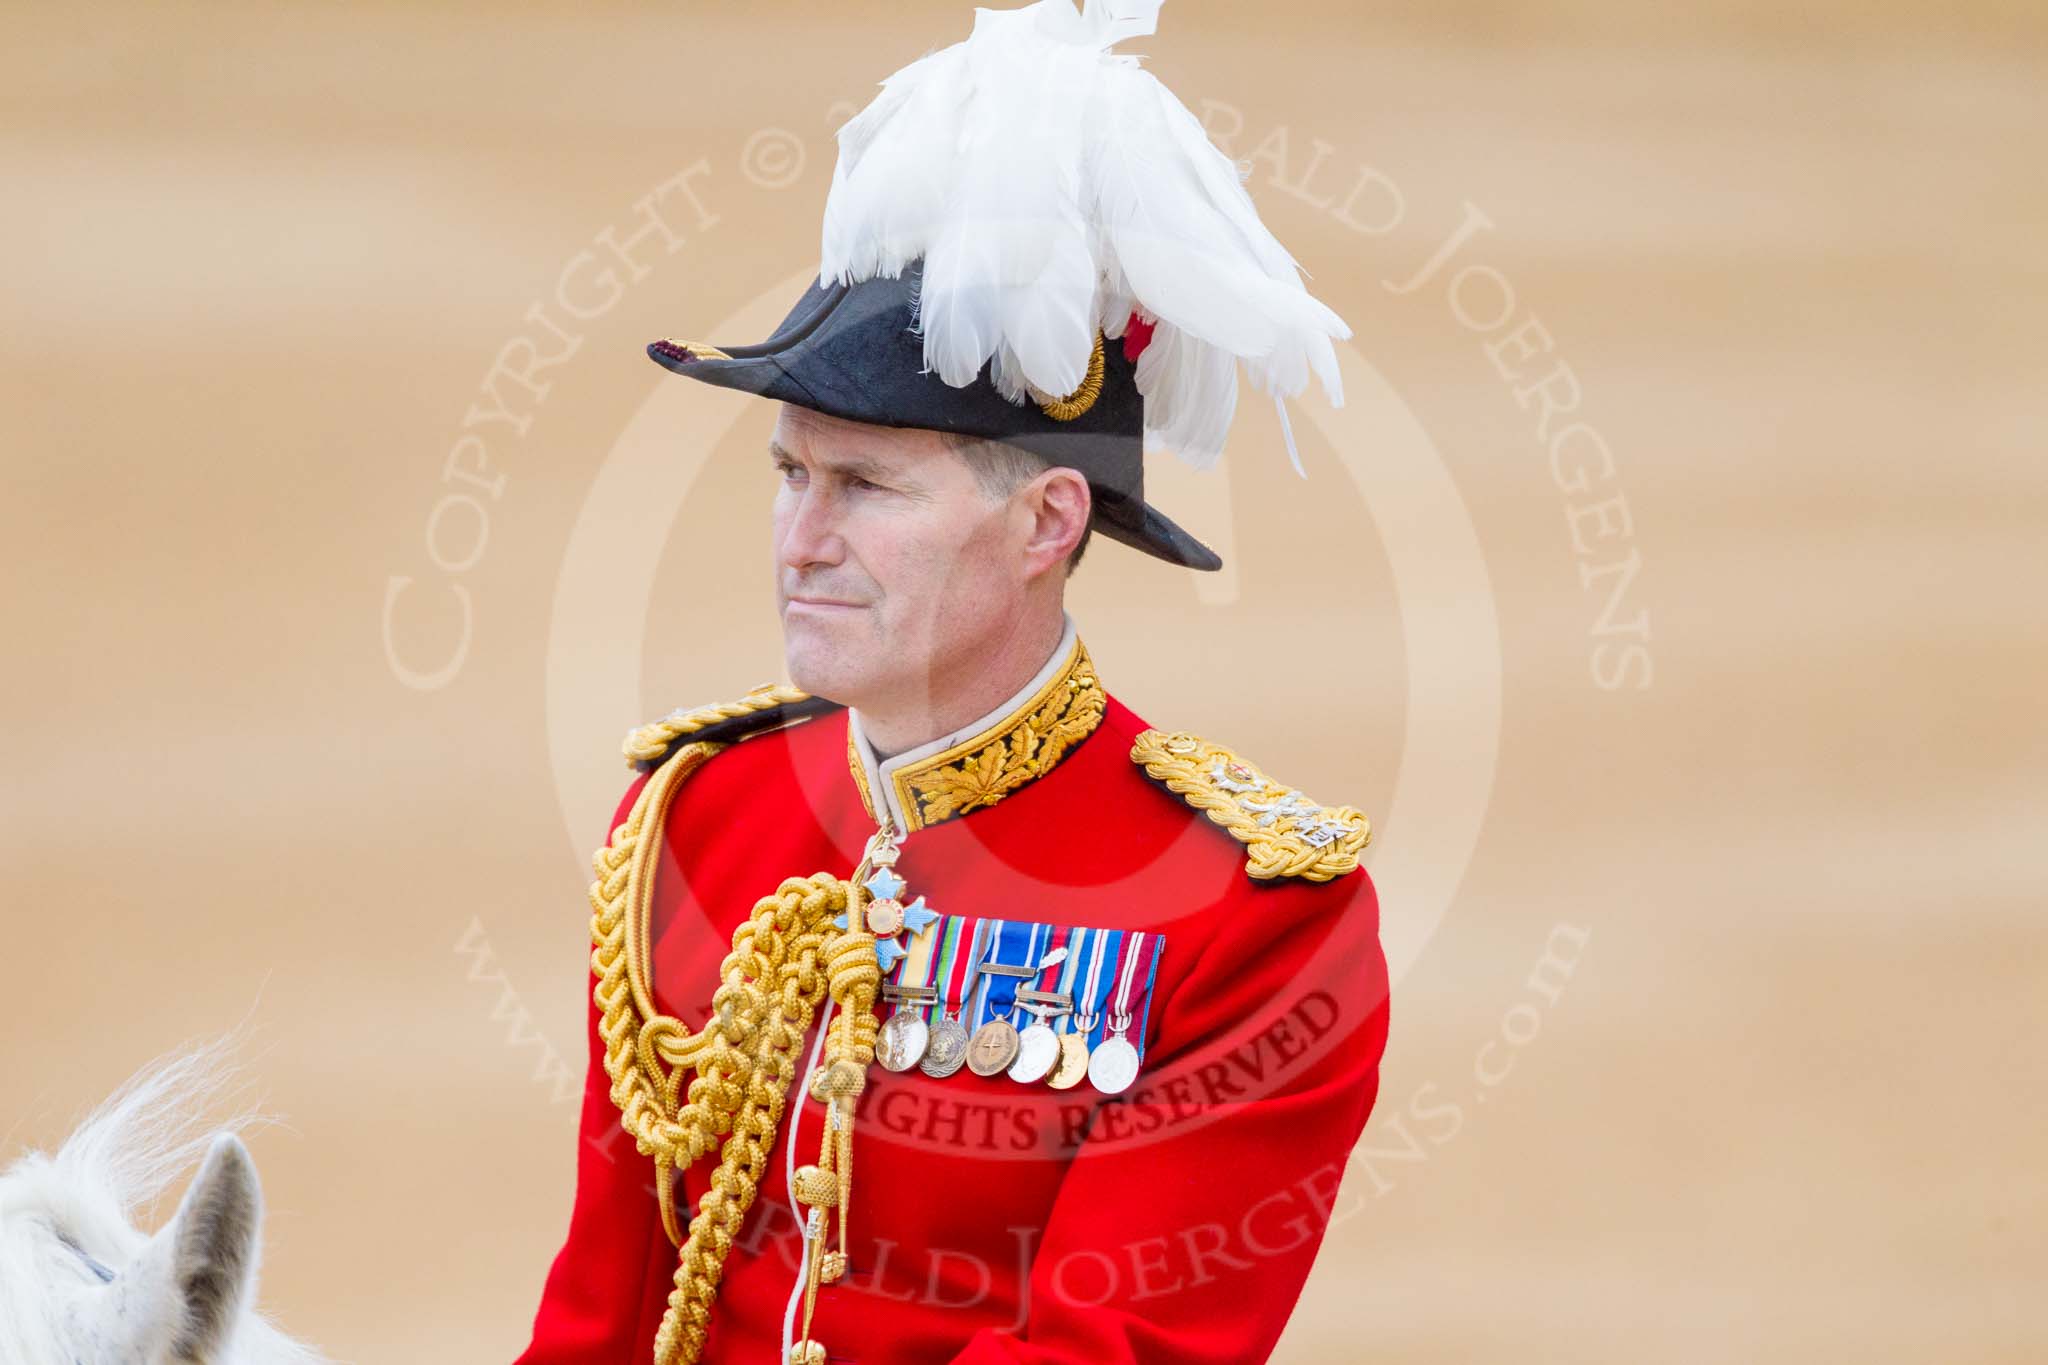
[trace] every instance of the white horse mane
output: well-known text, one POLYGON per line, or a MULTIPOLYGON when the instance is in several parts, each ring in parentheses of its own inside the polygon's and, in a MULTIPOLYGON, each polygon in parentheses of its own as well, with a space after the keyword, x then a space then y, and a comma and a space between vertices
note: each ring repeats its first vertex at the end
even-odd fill
POLYGON ((234 1081, 229 1037, 186 1046, 142 1068, 88 1116, 54 1154, 31 1151, 0 1172, 0 1365, 33 1365, 201 1361, 208 1365, 318 1365, 324 1358, 280 1333, 252 1306, 260 1240, 261 1201, 253 1166, 237 1135, 262 1120, 246 1108, 218 1124, 205 1121, 234 1081), (195 1164, 201 1167, 175 1217, 153 1236, 139 1231, 132 1221, 195 1164))

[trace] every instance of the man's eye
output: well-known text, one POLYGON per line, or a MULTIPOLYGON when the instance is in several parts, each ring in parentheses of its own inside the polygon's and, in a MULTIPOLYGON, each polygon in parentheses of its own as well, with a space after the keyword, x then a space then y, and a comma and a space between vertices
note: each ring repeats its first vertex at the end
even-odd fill
POLYGON ((882 491, 881 486, 862 478, 856 477, 849 481, 854 488, 864 491, 882 491))

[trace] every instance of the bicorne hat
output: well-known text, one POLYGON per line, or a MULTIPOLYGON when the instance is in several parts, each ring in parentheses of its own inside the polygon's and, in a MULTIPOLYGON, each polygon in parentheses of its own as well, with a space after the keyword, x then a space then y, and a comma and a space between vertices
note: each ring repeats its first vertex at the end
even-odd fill
POLYGON ((1219 556, 1144 500, 1144 461, 1167 452, 1200 469, 1218 461, 1236 404, 1238 364, 1276 402, 1290 459, 1301 472, 1283 400, 1302 391, 1313 372, 1333 406, 1343 402, 1332 339, 1351 335, 1344 321, 1304 290, 1296 263, 1263 225, 1237 171, 1175 95, 1112 44, 1154 32, 1160 0, 1044 0, 1017 10, 978 9, 971 37, 902 68, 838 134, 840 152, 824 217, 820 274, 768 340, 747 346, 664 339, 647 347, 654 360, 678 374, 864 423, 930 429, 1009 442, 1084 473, 1092 490, 1097 531, 1169 562, 1201 570, 1221 567, 1219 556))

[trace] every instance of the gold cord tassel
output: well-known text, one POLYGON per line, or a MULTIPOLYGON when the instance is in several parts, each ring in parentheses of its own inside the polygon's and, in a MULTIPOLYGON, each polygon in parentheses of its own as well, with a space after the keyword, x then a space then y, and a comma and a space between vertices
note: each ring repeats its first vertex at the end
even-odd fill
MULTIPOLYGON (((785 880, 735 931, 709 1021, 696 1032, 655 1010, 649 985, 647 929, 655 858, 670 805, 682 781, 721 746, 699 742, 681 746, 649 779, 626 819, 594 860, 597 877, 591 888, 594 994, 612 1099, 639 1151, 655 1160, 664 1228, 680 1248, 675 1281, 655 1343, 655 1365, 689 1365, 701 1357, 724 1263, 768 1168, 804 1037, 828 991, 839 1013, 826 1040, 826 1066, 818 1079, 828 1106, 826 1179, 839 1214, 842 1271, 854 1101, 864 1083, 878 1028, 874 1010, 880 975, 874 939, 861 922, 859 884, 824 874, 785 880), (686 1233, 677 1226, 673 1179, 716 1145, 720 1161, 686 1233), (832 926, 839 913, 847 914, 847 931, 832 926)), ((821 1229, 830 1205, 811 1203, 821 1229)), ((817 1272, 825 1266, 820 1233, 817 1272)))

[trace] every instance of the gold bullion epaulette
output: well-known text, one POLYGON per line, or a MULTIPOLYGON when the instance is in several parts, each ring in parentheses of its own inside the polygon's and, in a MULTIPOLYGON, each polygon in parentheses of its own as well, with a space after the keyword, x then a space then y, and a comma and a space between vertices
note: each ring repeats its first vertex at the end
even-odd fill
POLYGON ((629 732, 621 748, 631 767, 647 773, 661 766, 678 748, 687 743, 708 742, 724 745, 791 725, 839 708, 839 704, 812 696, 786 684, 762 684, 734 702, 678 710, 629 732))
POLYGON ((1247 875, 1260 880, 1292 876, 1323 882, 1354 871, 1370 838, 1370 823, 1361 812, 1348 806, 1323 807, 1295 789, 1275 781, 1226 748, 1188 733, 1147 729, 1136 738, 1129 757, 1152 779, 1175 793, 1247 846, 1247 875))

